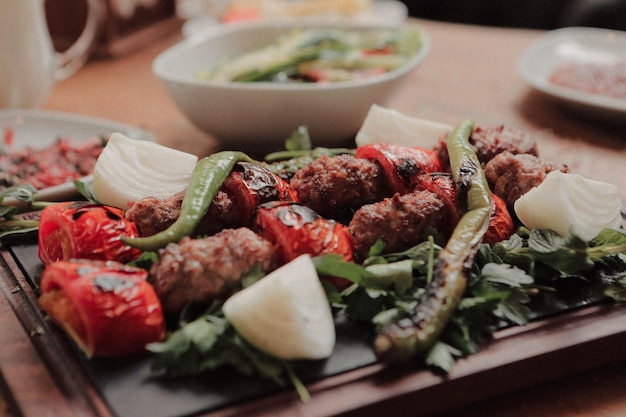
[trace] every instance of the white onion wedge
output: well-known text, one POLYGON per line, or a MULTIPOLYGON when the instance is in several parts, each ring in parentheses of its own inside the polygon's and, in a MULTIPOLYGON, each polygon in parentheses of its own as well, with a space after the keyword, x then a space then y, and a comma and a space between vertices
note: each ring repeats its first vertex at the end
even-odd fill
POLYGON ((118 133, 113 133, 110 137, 95 165, 93 175, 93 191, 96 198, 100 203, 124 209, 128 208, 128 203, 146 197, 166 198, 183 189, 188 185, 193 170, 198 160, 197 156, 177 150, 152 142, 132 139, 118 133))
POLYGON ((392 109, 387 108, 374 104, 370 108, 362 125, 356 136, 355 141, 357 146, 363 146, 367 144, 373 144, 388 143, 405 146, 412 147, 432 148, 436 145, 439 138, 450 133, 454 127, 425 119, 411 117, 392 109))
POLYGON ((302 255, 227 299, 223 306, 225 316, 242 337, 255 347, 278 358, 290 360, 301 359, 321 359, 329 357, 333 351, 336 338, 334 322, 330 306, 310 256, 302 255))
POLYGON ((564 173, 558 170, 549 173, 542 183, 525 194, 515 202, 514 209, 517 216, 526 227, 533 229, 550 229, 565 237, 571 232, 583 239, 588 241, 596 237, 603 228, 618 229, 622 223, 621 212, 621 196, 617 186, 604 182, 588 179, 578 174, 564 173))

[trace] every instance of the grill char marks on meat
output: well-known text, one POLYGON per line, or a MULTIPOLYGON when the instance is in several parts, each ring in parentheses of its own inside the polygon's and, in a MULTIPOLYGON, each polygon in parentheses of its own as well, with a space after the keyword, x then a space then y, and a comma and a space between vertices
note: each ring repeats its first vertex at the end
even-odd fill
MULTIPOLYGON (((470 137, 469 142, 476 153, 479 160, 483 165, 497 155, 505 151, 515 154, 531 154, 537 156, 538 154, 536 143, 530 135, 520 131, 500 125, 486 128, 476 127, 470 137)), ((448 137, 441 137, 438 142, 435 149, 446 170, 449 171, 449 157, 446 143, 448 137)))
POLYGON ((332 157, 324 156, 296 172, 290 183, 291 187, 298 192, 299 202, 311 208, 324 217, 342 219, 364 205, 379 201, 396 193, 404 194, 413 190, 420 176, 426 173, 442 171, 442 166, 437 154, 432 150, 388 144, 372 144, 358 148, 355 156, 343 155, 332 157))
POLYGON ((323 217, 336 218, 347 211, 353 211, 365 204, 373 203, 391 195, 381 167, 375 162, 346 154, 333 157, 322 156, 305 167, 297 171, 290 182, 291 188, 297 192, 299 202, 315 211, 323 217))
POLYGON ((565 173, 569 172, 569 168, 565 165, 554 163, 531 154, 515 154, 505 151, 492 158, 485 166, 484 171, 491 190, 505 201, 511 213, 513 213, 513 206, 516 200, 534 187, 539 185, 545 178, 550 171, 559 170, 565 173))
POLYGON ((458 211, 433 192, 423 190, 402 195, 398 194, 374 204, 364 206, 355 213, 348 227, 353 236, 355 257, 360 260, 366 258, 371 247, 380 239, 384 244, 384 252, 387 253, 405 250, 425 240, 425 235, 431 227, 444 234, 447 240, 456 224, 450 218, 458 218, 458 211))
MULTIPOLYGON (((140 236, 151 236, 166 229, 177 220, 180 214, 181 205, 186 191, 182 191, 170 197, 163 199, 148 197, 132 204, 125 214, 126 218, 137 225, 140 236)), ((212 235, 227 227, 238 227, 240 219, 235 216, 234 203, 226 192, 219 190, 207 213, 196 229, 195 236, 212 235)))
MULTIPOLYGON (((236 165, 221 187, 209 208, 207 213, 196 229, 195 236, 203 236, 212 235, 226 228, 234 228, 250 226, 257 205, 273 200, 292 201, 298 197, 284 180, 260 165, 241 162, 236 165)), ((137 226, 141 236, 150 236, 166 229, 179 217, 181 205, 186 192, 182 191, 167 199, 145 198, 132 204, 125 214, 126 218, 134 222, 137 226)))
POLYGON ((254 267, 260 265, 261 271, 268 273, 276 267, 275 251, 271 243, 245 227, 236 229, 226 229, 215 235, 201 239, 184 238, 178 243, 169 244, 158 252, 158 261, 153 264, 148 279, 155 289, 166 314, 178 315, 186 305, 207 306, 214 300, 225 299, 241 286, 242 277, 254 267))
POLYGON ((446 204, 450 206, 450 210, 455 212, 456 216, 451 219, 452 222, 456 224, 459 218, 461 209, 459 205, 457 187, 451 173, 427 173, 421 175, 415 188, 415 191, 427 190, 437 194, 446 204))

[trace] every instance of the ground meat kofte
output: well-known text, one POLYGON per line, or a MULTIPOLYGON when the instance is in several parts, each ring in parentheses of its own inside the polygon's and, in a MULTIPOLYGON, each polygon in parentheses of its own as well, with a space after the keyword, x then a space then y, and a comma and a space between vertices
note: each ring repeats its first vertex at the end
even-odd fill
POLYGON ((373 245, 380 239, 384 244, 384 252, 387 253, 405 250, 425 240, 425 233, 432 228, 443 234, 447 239, 456 225, 451 219, 458 218, 456 208, 447 203, 434 193, 423 190, 402 195, 398 194, 374 204, 365 205, 356 212, 348 227, 353 236, 355 257, 360 260, 364 259, 373 245))
MULTIPOLYGON (((144 198, 132 204, 125 214, 126 219, 135 223, 141 236, 151 236, 166 229, 175 222, 179 216, 185 191, 182 191, 166 199, 160 199, 152 197, 144 198)), ((196 228, 195 234, 199 236, 212 235, 227 227, 232 228, 242 226, 241 219, 233 208, 234 204, 231 198, 223 191, 219 191, 211 204, 207 213, 196 228)))
POLYGON ((267 273, 276 267, 273 245, 247 228, 227 229, 213 236, 202 239, 183 238, 179 243, 170 244, 158 251, 158 261, 153 264, 148 279, 155 289, 166 314, 177 315, 187 304, 205 306, 218 299, 225 299, 241 286, 241 278, 256 265, 259 265, 262 271, 267 273))
MULTIPOLYGON (((214 234, 225 228, 249 227, 257 206, 265 202, 278 200, 283 201, 292 201, 297 194, 290 189, 288 183, 258 164, 254 164, 241 162, 236 165, 232 172, 228 175, 200 223, 194 232, 194 236, 204 236, 214 234)), ((181 191, 169 198, 163 199, 148 197, 132 204, 125 214, 126 218, 136 224, 141 236, 151 236, 166 229, 179 217, 185 191, 181 191)))
POLYGON ((515 155, 509 152, 503 152, 490 160, 485 166, 484 170, 486 178, 492 191, 504 200, 511 211, 516 200, 524 194, 534 187, 539 185, 545 178, 550 171, 559 170, 566 173, 570 171, 566 165, 558 164, 540 158, 534 155, 528 154, 519 154, 515 155))
POLYGON ((345 154, 333 157, 322 156, 302 169, 298 170, 290 182, 290 186, 298 193, 299 202, 325 217, 334 218, 341 212, 345 210, 355 210, 363 205, 378 201, 391 195, 384 174, 380 166, 375 162, 345 154))
MULTIPOLYGON (((476 127, 469 138, 469 142, 476 153, 478 158, 483 165, 494 157, 502 152, 507 151, 514 154, 527 154, 538 155, 536 143, 529 134, 501 125, 487 128, 476 127)), ((442 162, 449 170, 449 157, 446 142, 448 137, 442 137, 435 148, 442 162)))

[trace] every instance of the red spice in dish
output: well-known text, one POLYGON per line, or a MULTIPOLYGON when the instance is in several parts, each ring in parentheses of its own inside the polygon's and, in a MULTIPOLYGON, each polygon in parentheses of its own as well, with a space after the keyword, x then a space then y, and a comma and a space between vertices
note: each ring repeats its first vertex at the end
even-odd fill
POLYGON ((104 139, 97 137, 88 140, 79 142, 69 138, 60 138, 51 145, 42 149, 28 147, 16 150, 3 150, 0 154, 0 189, 19 184, 29 183, 37 189, 42 189, 72 181, 91 174, 96 161, 106 143, 104 139))
POLYGON ((13 129, 6 127, 5 127, 3 131, 3 135, 2 140, 5 146, 11 146, 13 142, 14 137, 14 133, 13 129))
POLYGON ((626 61, 613 64, 602 64, 575 62, 568 62, 557 68, 550 78, 550 82, 554 84, 594 94, 621 99, 626 99, 626 61))

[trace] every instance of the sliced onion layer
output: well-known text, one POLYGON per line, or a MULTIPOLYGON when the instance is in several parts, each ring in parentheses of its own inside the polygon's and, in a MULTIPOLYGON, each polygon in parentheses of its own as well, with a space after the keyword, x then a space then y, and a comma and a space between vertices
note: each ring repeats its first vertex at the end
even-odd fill
POLYGON ((333 317, 329 303, 312 261, 309 255, 303 255, 269 274, 257 282, 228 298, 223 306, 224 315, 234 327, 250 344, 267 353, 282 359, 321 359, 329 357, 333 353, 336 337, 333 317))
POLYGON ((517 200, 514 206, 516 215, 525 226, 532 229, 552 230, 563 236, 567 236, 570 232, 587 241, 596 237, 600 231, 605 228, 616 229, 620 227, 622 220, 620 212, 621 208, 621 197, 618 187, 612 184, 589 179, 577 174, 565 173, 557 170, 548 174, 542 183, 525 194, 517 200))
POLYGON ((124 209, 128 208, 128 204, 146 197, 166 198, 186 188, 198 159, 197 156, 177 150, 152 142, 132 139, 118 133, 113 133, 94 167, 93 180, 93 189, 95 197, 100 203, 124 209))

